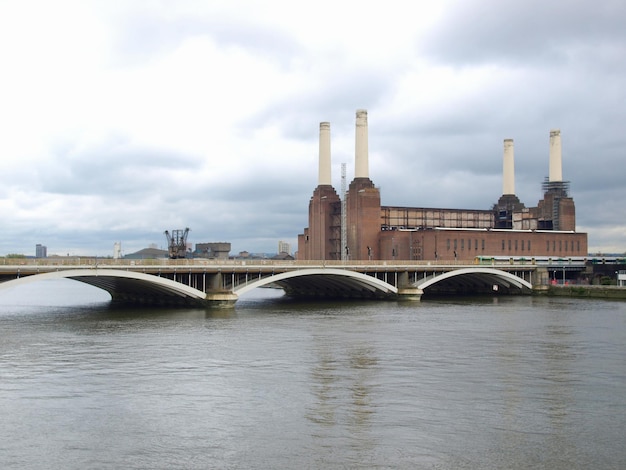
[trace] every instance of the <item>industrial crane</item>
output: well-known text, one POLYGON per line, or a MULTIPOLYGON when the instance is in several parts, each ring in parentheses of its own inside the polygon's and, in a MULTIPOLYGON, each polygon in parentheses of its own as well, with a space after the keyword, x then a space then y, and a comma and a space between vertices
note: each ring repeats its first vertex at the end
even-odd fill
POLYGON ((189 228, 185 228, 184 230, 173 230, 171 235, 167 230, 164 232, 166 236, 168 244, 168 254, 170 259, 185 258, 187 254, 187 247, 186 245, 189 228))

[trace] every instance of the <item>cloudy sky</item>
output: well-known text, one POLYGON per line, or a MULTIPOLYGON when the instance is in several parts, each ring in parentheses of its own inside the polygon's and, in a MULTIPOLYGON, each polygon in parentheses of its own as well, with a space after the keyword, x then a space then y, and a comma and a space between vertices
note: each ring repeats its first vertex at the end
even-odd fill
POLYGON ((307 224, 308 202, 317 183, 319 122, 331 121, 333 186, 341 188, 341 164, 346 162, 348 182, 353 176, 355 110, 368 109, 370 177, 381 190, 382 205, 489 209, 502 193, 502 150, 505 137, 515 140, 516 193, 527 206, 535 206, 542 196, 541 184, 548 173, 549 131, 561 128, 564 179, 571 182, 571 192, 576 204, 578 230, 588 232, 590 252, 626 252, 626 3, 622 0, 571 0, 357 1, 125 0, 30 1, 0 0, 0 256, 12 253, 34 254, 37 242, 47 246, 49 254, 112 256, 114 243, 120 241, 125 255, 153 244, 166 247, 165 230, 190 228, 190 243, 231 241, 233 251, 276 252, 279 239, 293 243, 307 224))

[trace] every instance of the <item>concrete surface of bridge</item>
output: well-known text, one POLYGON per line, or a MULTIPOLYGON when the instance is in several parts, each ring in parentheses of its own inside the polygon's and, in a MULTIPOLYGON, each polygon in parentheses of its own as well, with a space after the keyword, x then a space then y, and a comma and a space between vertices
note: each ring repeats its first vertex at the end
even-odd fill
POLYGON ((530 294, 534 287, 548 284, 547 273, 536 266, 527 264, 494 266, 477 266, 470 262, 450 264, 403 262, 308 262, 257 260, 253 261, 218 260, 119 260, 86 258, 61 260, 21 260, 17 262, 0 264, 0 289, 7 289, 24 283, 63 278, 79 281, 107 291, 114 302, 153 305, 187 305, 232 306, 240 296, 253 289, 261 287, 274 287, 283 289, 288 295, 306 298, 398 299, 417 300, 424 295, 495 294, 530 294))

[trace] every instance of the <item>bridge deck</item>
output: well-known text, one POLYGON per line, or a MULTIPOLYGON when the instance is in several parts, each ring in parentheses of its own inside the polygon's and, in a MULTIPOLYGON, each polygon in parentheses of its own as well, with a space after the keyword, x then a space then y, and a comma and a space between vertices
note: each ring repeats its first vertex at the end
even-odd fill
POLYGON ((419 298, 423 292, 446 294, 459 293, 514 293, 531 291, 533 284, 544 283, 537 275, 538 267, 530 263, 502 264, 487 266, 474 264, 473 260, 453 263, 398 261, 343 262, 339 261, 311 262, 260 260, 253 261, 188 259, 178 260, 122 260, 91 258, 61 258, 43 260, 25 259, 0 262, 0 288, 31 280, 55 277, 66 277, 97 286, 108 291, 114 300, 123 300, 138 303, 158 303, 168 300, 197 302, 206 300, 233 301, 248 290, 270 284, 283 288, 288 294, 313 297, 396 298, 401 295, 419 298))

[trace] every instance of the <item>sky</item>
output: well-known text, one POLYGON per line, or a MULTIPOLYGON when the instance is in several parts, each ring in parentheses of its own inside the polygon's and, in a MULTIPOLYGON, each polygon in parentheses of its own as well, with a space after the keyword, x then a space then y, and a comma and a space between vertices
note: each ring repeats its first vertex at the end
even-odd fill
POLYGON ((564 176, 576 205, 577 230, 588 233, 590 253, 625 253, 626 241, 626 3, 622 0, 523 0, 356 1, 124 0, 0 0, 0 256, 17 253, 34 256, 36 243, 47 246, 48 255, 111 256, 117 241, 126 255, 152 245, 167 248, 164 232, 189 228, 189 243, 231 242, 231 252, 275 253, 281 240, 297 249, 297 236, 308 224, 308 204, 318 179, 319 122, 331 122, 332 184, 341 191, 341 167, 345 162, 347 183, 354 177, 355 110, 368 110, 370 179, 380 188, 382 205, 489 210, 502 194, 503 139, 515 139, 515 193, 526 206, 537 206, 549 165, 549 133, 561 129, 564 176))

